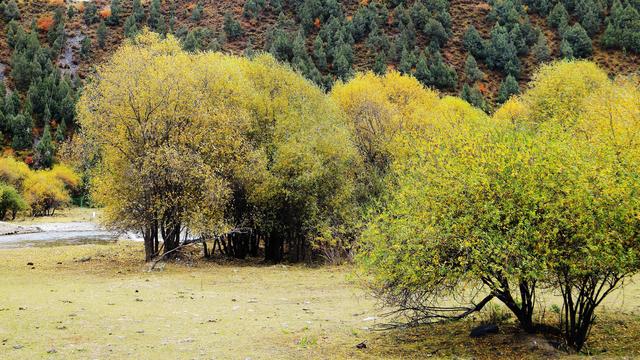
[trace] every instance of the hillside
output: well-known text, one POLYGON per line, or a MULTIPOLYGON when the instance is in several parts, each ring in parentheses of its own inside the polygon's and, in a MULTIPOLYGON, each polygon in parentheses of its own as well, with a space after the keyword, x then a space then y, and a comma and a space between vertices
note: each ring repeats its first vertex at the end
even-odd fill
MULTIPOLYGON (((612 74, 636 73, 640 63, 639 17, 636 3, 629 2, 590 0, 492 0, 488 2, 475 0, 389 0, 376 2, 367 0, 238 0, 210 1, 110 0, 82 1, 74 0, 24 1, 4 0, 0 8, 3 17, 0 33, 0 68, 9 91, 18 88, 18 96, 11 99, 13 110, 4 107, 2 130, 6 144, 30 153, 35 139, 40 138, 47 123, 54 132, 65 116, 67 123, 55 138, 61 142, 73 126, 73 116, 68 114, 82 81, 128 37, 132 37, 147 27, 162 33, 172 33, 182 40, 186 50, 216 50, 248 55, 259 50, 271 52, 278 59, 290 63, 305 76, 327 89, 338 79, 348 79, 356 71, 373 70, 380 73, 391 67, 412 74, 425 85, 449 94, 459 94, 473 104, 489 111, 510 95, 522 90, 540 63, 558 58, 591 58, 612 74), (14 142, 12 133, 17 133, 14 116, 24 112, 26 98, 31 99, 28 108, 35 131, 32 137, 14 142), (29 48, 29 30, 36 33, 43 49, 24 52, 21 85, 16 83, 15 48, 29 48), (68 86, 56 75, 51 78, 56 87, 31 91, 37 82, 54 73, 48 61, 69 77, 68 86), (73 88, 73 96, 56 96, 59 86, 65 95, 73 88), (25 29, 25 35, 17 34, 17 25, 25 29), (27 67, 34 62, 41 63, 37 69, 27 67), (11 43, 24 41, 24 46, 11 43)), ((17 126, 28 127, 28 118, 17 126)))

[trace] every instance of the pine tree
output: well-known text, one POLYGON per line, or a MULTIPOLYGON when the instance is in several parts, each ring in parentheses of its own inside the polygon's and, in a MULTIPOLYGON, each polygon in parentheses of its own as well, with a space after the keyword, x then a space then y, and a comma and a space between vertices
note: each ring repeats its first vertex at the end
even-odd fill
POLYGON ((191 30, 187 35, 185 39, 182 44, 182 46, 185 51, 192 52, 198 51, 200 48, 200 43, 197 37, 196 36, 195 31, 191 30))
POLYGON ((562 58, 567 59, 573 59, 574 57, 573 50, 569 42, 565 39, 564 38, 561 42, 560 47, 560 54, 562 58))
POLYGON ((343 53, 339 53, 334 59, 333 64, 333 71, 337 77, 343 80, 346 80, 350 73, 350 64, 346 57, 343 53))
POLYGON ((424 52, 421 52, 416 63, 415 71, 414 75, 416 79, 420 81, 424 86, 428 85, 430 80, 431 76, 428 65, 426 56, 425 56, 424 52))
POLYGON ((269 0, 268 2, 269 6, 274 12, 275 13, 281 13, 284 4, 284 0, 269 0))
POLYGON ((579 22, 585 30, 589 36, 594 36, 599 32, 601 24, 601 20, 600 18, 593 8, 589 8, 579 22))
POLYGON ((464 69, 465 77, 467 82, 472 84, 484 77, 484 73, 480 70, 475 59, 473 55, 469 54, 466 59, 464 69))
POLYGON ((132 14, 134 17, 137 23, 141 23, 144 19, 145 18, 145 14, 144 9, 141 3, 141 0, 133 0, 132 10, 132 14))
POLYGON ((152 0, 150 6, 149 16, 148 20, 148 24, 151 29, 160 33, 164 25, 164 17, 161 11, 161 5, 160 0, 152 0))
MULTIPOLYGON (((54 21, 53 25, 47 34, 47 40, 50 46, 54 46, 54 45, 58 39, 62 39, 57 44, 64 42, 65 32, 64 16, 62 8, 57 8, 54 13, 54 21)), ((57 49, 56 53, 61 49, 57 49)))
POLYGON ((445 45, 449 37, 447 31, 440 21, 433 18, 429 18, 424 28, 423 33, 433 41, 436 41, 441 47, 445 45))
POLYGON ((47 125, 50 123, 52 117, 49 105, 47 105, 49 104, 45 105, 45 109, 43 113, 42 120, 42 124, 46 126, 47 125))
POLYGON ((126 18, 124 25, 124 33, 126 37, 131 38, 135 37, 138 33, 138 29, 135 18, 133 15, 126 18))
POLYGON ((468 27, 463 37, 463 42, 465 49, 471 53, 476 59, 484 60, 486 53, 484 41, 475 27, 473 26, 468 27))
POLYGON ((414 55, 412 51, 410 51, 406 48, 405 47, 402 51, 399 66, 398 64, 398 69, 401 73, 406 74, 411 74, 413 66, 415 65, 416 60, 414 55))
POLYGON ((255 52, 252 40, 248 38, 247 43, 243 52, 243 55, 248 58, 252 58, 255 54, 255 52))
POLYGON ((193 10, 191 15, 191 19, 194 21, 199 21, 202 17, 202 15, 204 11, 204 9, 201 3, 199 1, 196 6, 193 10))
POLYGON ((84 37, 81 42, 81 46, 80 53, 81 57, 86 59, 90 56, 91 52, 91 40, 89 36, 84 36, 84 37))
POLYGON ((75 7, 73 5, 69 5, 67 9, 67 17, 68 19, 72 19, 75 15, 76 11, 75 12, 75 7))
POLYGON ((551 57, 550 51, 546 37, 541 31, 535 44, 532 49, 532 53, 537 63, 543 63, 549 61, 551 57))
POLYGON ((323 71, 327 69, 327 60, 324 45, 322 38, 318 34, 314 41, 314 57, 318 68, 323 71))
POLYGON ((10 0, 6 3, 3 14, 6 21, 8 21, 20 19, 20 12, 17 4, 14 0, 10 0))
POLYGON ((292 46, 292 62, 296 63, 297 62, 307 62, 308 54, 306 48, 305 42, 306 38, 302 29, 300 29, 296 34, 292 46))
POLYGON ((384 52, 379 52, 376 56, 374 65, 373 66, 372 70, 375 74, 379 75, 383 75, 386 73, 387 67, 386 58, 384 52))
POLYGON ((107 19, 107 23, 112 26, 116 26, 119 25, 120 21, 120 14, 122 10, 120 4, 120 0, 111 0, 110 10, 111 12, 110 16, 107 19))
POLYGON ((105 46, 107 32, 107 28, 104 22, 102 21, 98 27, 97 30, 97 39, 98 45, 102 50, 105 46))
POLYGON ((484 111, 488 111, 488 105, 484 97, 479 89, 475 86, 472 87, 465 83, 459 97, 466 101, 470 104, 484 111))
POLYGON ((572 26, 568 28, 564 35, 564 37, 571 47, 572 51, 574 57, 579 58, 585 58, 591 56, 593 51, 592 46, 592 42, 584 28, 578 23, 577 23, 572 26))
POLYGON ((83 14, 83 18, 86 25, 88 26, 94 23, 98 20, 96 3, 92 2, 88 2, 84 10, 83 14))
POLYGON ((519 75, 521 63, 517 55, 517 48, 513 43, 505 27, 498 25, 496 25, 492 31, 489 46, 487 46, 487 55, 486 59, 487 65, 491 68, 502 70, 506 74, 511 74, 515 76, 519 75))
POLYGON ((444 90, 456 88, 457 80, 457 75, 454 69, 450 66, 444 63, 441 53, 437 50, 430 50, 429 69, 430 77, 428 85, 444 90))
POLYGON ((568 13, 562 2, 560 0, 553 8, 547 18, 547 22, 550 26, 554 28, 559 29, 567 25, 569 17, 568 13))
POLYGON ((502 81, 498 92, 497 101, 499 104, 503 103, 508 100, 511 96, 516 95, 520 93, 520 89, 518 83, 515 78, 511 75, 507 75, 504 81, 502 81))
POLYGON ((56 130, 55 137, 56 141, 61 142, 63 142, 65 140, 66 136, 66 120, 62 120, 59 125, 58 125, 56 130))
POLYGON ((229 39, 232 40, 242 36, 243 30, 240 24, 233 16, 230 12, 226 12, 224 15, 223 25, 223 29, 229 39))
POLYGON ((264 0, 247 0, 244 5, 243 8, 243 15, 247 18, 257 18, 262 10, 265 6, 266 5, 264 0))
POLYGON ((39 167, 44 168, 50 168, 53 164, 53 159, 55 148, 52 138, 50 130, 50 125, 46 124, 41 138, 38 142, 35 149, 36 155, 36 160, 39 167))
POLYGON ((13 135, 12 142, 12 148, 16 150, 25 150, 30 148, 32 144, 32 129, 33 127, 31 115, 19 114, 15 116, 11 119, 12 127, 12 131, 13 135))
POLYGON ((14 116, 18 114, 21 105, 19 95, 14 91, 9 95, 5 97, 4 104, 4 112, 6 116, 14 116))

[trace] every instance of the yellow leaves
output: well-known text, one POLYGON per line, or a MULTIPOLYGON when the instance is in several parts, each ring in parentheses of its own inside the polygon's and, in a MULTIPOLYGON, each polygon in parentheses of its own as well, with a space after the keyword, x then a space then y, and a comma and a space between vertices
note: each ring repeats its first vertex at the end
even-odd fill
POLYGON ((509 100, 504 103, 493 115, 493 119, 499 122, 511 123, 515 124, 520 123, 526 120, 528 113, 528 109, 520 98, 516 96, 512 96, 509 100))
POLYGON ((106 206, 105 218, 113 224, 124 228, 138 225, 168 211, 174 211, 184 225, 196 232, 224 228, 222 222, 230 205, 230 198, 235 191, 243 196, 255 213, 245 215, 255 218, 264 212, 291 204, 303 204, 295 211, 310 229, 322 217, 342 206, 350 196, 357 158, 343 115, 335 103, 316 86, 270 56, 262 54, 251 59, 211 52, 189 54, 182 51, 173 37, 163 40, 154 34, 146 32, 117 51, 109 62, 102 67, 79 101, 78 116, 86 139, 92 139, 100 146, 102 156, 92 188, 94 198, 106 206))
POLYGON ((71 172, 69 169, 63 166, 56 166, 57 170, 45 171, 36 171, 29 175, 24 182, 23 189, 23 195, 26 202, 31 208, 34 215, 45 215, 51 210, 64 206, 70 203, 71 199, 64 182, 79 184, 79 177, 71 172))
POLYGON ((346 115, 358 146, 366 161, 374 166, 382 168, 388 163, 390 155, 395 151, 391 143, 395 136, 403 132, 421 127, 423 118, 418 115, 419 111, 431 109, 438 101, 437 93, 424 88, 415 78, 403 75, 395 71, 391 71, 383 76, 378 76, 370 72, 357 74, 355 78, 346 83, 337 83, 332 90, 331 97, 338 105, 346 115))
POLYGON ((592 62, 582 60, 578 61, 561 61, 542 66, 533 78, 529 89, 521 96, 521 100, 529 110, 528 120, 533 123, 554 122, 564 125, 572 126, 577 114, 586 105, 585 100, 592 94, 602 87, 607 85, 609 81, 607 74, 592 62))
POLYGON ((0 180, 9 184, 20 190, 22 186, 23 181, 28 177, 31 171, 27 165, 23 162, 18 161, 11 157, 0 158, 0 180))
POLYGON ((35 215, 41 215, 50 210, 64 205, 70 202, 69 190, 76 188, 80 185, 81 181, 80 177, 70 168, 65 165, 60 164, 56 165, 50 170, 33 171, 24 163, 16 160, 10 157, 0 158, 0 180, 15 187, 23 196, 35 215))
POLYGON ((80 176, 76 173, 69 167, 61 164, 56 164, 49 172, 52 176, 63 183, 67 188, 71 189, 75 189, 81 184, 81 180, 80 176))

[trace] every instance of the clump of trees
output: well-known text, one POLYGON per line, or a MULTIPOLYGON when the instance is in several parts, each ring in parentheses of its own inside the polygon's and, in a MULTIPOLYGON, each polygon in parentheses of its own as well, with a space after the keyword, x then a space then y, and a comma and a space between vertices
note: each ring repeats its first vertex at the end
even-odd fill
POLYGON ((342 114, 320 89, 269 56, 261 55, 249 59, 214 53, 187 54, 172 35, 164 39, 148 31, 120 49, 107 64, 101 67, 95 80, 86 87, 78 106, 78 115, 85 137, 99 148, 100 160, 92 186, 94 199, 105 206, 105 220, 113 228, 142 231, 147 259, 176 249, 189 235, 211 238, 235 228, 250 227, 257 230, 263 238, 266 259, 272 261, 310 259, 325 248, 338 245, 338 239, 346 241, 351 236, 355 179, 360 162, 342 114))
POLYGON ((535 300, 540 289, 556 289, 562 296, 560 328, 569 346, 579 350, 584 346, 602 300, 640 269, 640 244, 637 230, 640 205, 636 192, 640 185, 640 144, 634 136, 640 129, 640 114, 636 106, 640 98, 637 79, 609 79, 604 72, 590 62, 561 62, 543 67, 535 77, 530 89, 521 95, 512 96, 491 118, 457 99, 445 98, 429 111, 414 115, 425 125, 397 135, 392 148, 395 153, 380 211, 374 215, 361 236, 358 261, 377 296, 415 323, 461 318, 481 308, 493 299, 500 301, 513 313, 524 330, 537 331, 533 313, 542 310, 535 300), (451 299, 461 304, 450 306, 451 299))
POLYGON ((71 204, 71 195, 79 189, 81 184, 80 176, 70 167, 63 165, 55 165, 49 170, 32 170, 23 162, 18 161, 10 157, 2 157, 0 161, 0 220, 4 219, 9 216, 13 219, 19 211, 29 210, 32 216, 43 216, 54 215, 55 211, 71 204))

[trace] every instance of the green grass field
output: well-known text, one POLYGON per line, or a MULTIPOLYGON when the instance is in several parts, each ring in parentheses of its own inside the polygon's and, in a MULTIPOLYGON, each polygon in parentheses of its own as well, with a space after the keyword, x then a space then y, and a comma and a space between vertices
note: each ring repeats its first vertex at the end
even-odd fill
MULTIPOLYGON (((141 261, 143 248, 140 243, 120 242, 115 244, 70 246, 0 250, 0 359, 83 359, 87 358, 134 359, 154 358, 199 359, 223 358, 238 359, 377 358, 532 358, 566 356, 563 352, 549 347, 543 337, 521 334, 510 319, 503 323, 499 334, 479 339, 468 338, 469 330, 491 314, 487 312, 466 321, 408 330, 371 331, 377 320, 368 319, 381 313, 373 300, 358 286, 349 267, 266 266, 255 263, 216 263, 197 260, 168 264, 153 272, 141 261), (365 341, 367 349, 357 349, 355 345, 365 341)), ((593 354, 607 357, 640 356, 640 320, 636 314, 640 309, 640 290, 632 284, 622 295, 618 294, 606 304, 604 314, 594 328, 588 350, 593 354)))

